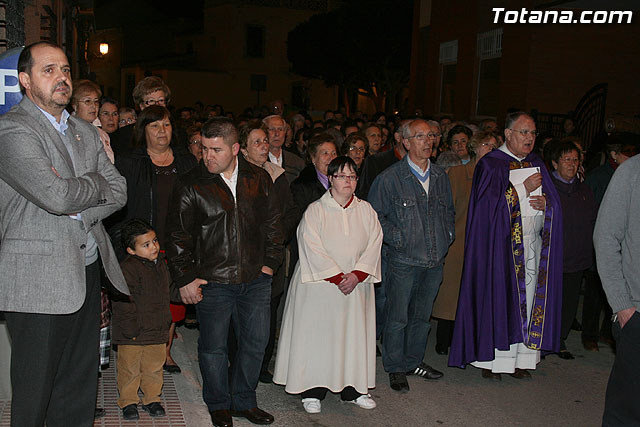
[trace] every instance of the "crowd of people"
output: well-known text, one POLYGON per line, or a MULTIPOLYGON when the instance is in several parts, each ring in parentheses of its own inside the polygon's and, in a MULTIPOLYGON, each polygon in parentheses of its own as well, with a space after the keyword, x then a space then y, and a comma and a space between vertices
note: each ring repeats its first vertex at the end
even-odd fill
POLYGON ((638 152, 637 140, 628 135, 607 135, 586 152, 571 119, 566 120, 561 138, 538 133, 534 117, 520 111, 509 111, 502 130, 496 120, 456 121, 447 116, 365 114, 328 111, 317 121, 304 111, 287 111, 281 100, 234 115, 218 104, 173 108, 170 87, 153 75, 140 80, 132 93, 136 109, 122 106, 89 80, 71 81, 68 60, 59 47, 43 41, 24 48, 17 66, 24 99, 0 120, 0 185, 2 220, 0 302, 12 339, 12 425, 88 425, 105 411, 94 406, 100 365, 109 364, 112 344, 116 349, 118 404, 125 420, 139 419, 138 407, 154 418, 166 415, 161 403, 163 372, 182 372, 170 353, 177 323, 199 328, 198 358, 203 380, 203 398, 215 426, 232 426, 234 416, 269 425, 275 418, 257 405, 257 382, 281 384, 287 393, 299 394, 306 413, 320 413, 328 391, 364 410, 377 407, 368 390, 376 387, 376 358, 380 355, 392 389, 402 394, 410 390, 408 375, 434 381, 445 375, 424 361, 448 355, 449 367, 475 366, 487 381, 501 381, 503 373, 523 381, 546 356, 574 359, 565 342, 571 329, 580 327, 584 349, 597 352, 602 343, 619 347, 609 386, 604 419, 607 426, 640 419, 633 397, 638 390, 629 364, 636 361, 639 276, 628 277, 638 266, 638 227, 623 214, 638 206, 637 186, 625 187, 638 180, 638 166, 619 167, 638 152), (437 319, 435 355, 425 354, 432 318, 437 319), (611 310, 618 315, 615 341, 611 331, 611 310), (585 295, 582 316, 577 313, 582 285, 585 295), (284 303, 282 322, 278 329, 278 309, 284 303))

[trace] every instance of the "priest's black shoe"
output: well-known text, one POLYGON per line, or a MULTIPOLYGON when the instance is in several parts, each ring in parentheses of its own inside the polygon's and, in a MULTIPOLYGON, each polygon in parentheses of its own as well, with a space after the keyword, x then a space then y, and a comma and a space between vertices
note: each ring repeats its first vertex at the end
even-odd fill
POLYGON ((231 414, 229 410, 213 410, 215 411, 210 411, 210 415, 213 425, 217 427, 232 427, 233 423, 231 414))
POLYGON ((444 374, 421 361, 421 364, 412 371, 405 373, 408 375, 415 375, 419 376, 423 378, 432 380, 441 378, 444 374))
POLYGON ((435 350, 438 355, 447 355, 448 353, 448 347, 444 345, 436 343, 435 350))
POLYGON ((501 374, 492 372, 490 369, 482 369, 482 376, 483 378, 497 381, 501 381, 501 374))
POLYGON ((273 374, 271 373, 267 370, 260 372, 259 379, 260 382, 262 383, 271 384, 273 381, 273 374))
POLYGON ((397 373, 389 373, 390 386, 393 390, 398 391, 402 391, 403 389, 409 391, 409 385, 406 378, 406 374, 402 372, 397 373))
POLYGON ((240 417, 245 418, 249 421, 254 424, 266 425, 274 422, 274 417, 270 414, 262 410, 257 407, 249 410, 239 411, 231 411, 231 414, 235 417, 240 417))
POLYGON ((583 328, 580 322, 575 318, 574 317, 572 324, 571 329, 579 332, 583 331, 583 328))
POLYGON ((94 419, 98 419, 104 417, 106 414, 106 412, 104 408, 102 408, 96 407, 94 411, 94 419))
POLYGON ((514 373, 508 374, 512 377, 518 379, 531 379, 531 375, 528 371, 524 369, 516 368, 514 373))
POLYGON ((558 357, 565 360, 572 360, 576 358, 568 351, 564 350, 563 350, 558 353, 558 357))

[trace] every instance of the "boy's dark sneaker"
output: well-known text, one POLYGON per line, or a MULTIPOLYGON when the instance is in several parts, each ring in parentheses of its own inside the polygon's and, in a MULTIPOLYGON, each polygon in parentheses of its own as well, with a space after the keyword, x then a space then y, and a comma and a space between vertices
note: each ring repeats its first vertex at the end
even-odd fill
POLYGON ((164 417, 166 414, 164 409, 160 403, 158 402, 153 402, 151 403, 146 405, 142 405, 142 409, 146 412, 152 417, 164 417))
POLYGON ((139 415, 136 404, 131 404, 126 406, 122 409, 122 411, 123 419, 128 420, 137 420, 139 419, 139 415))

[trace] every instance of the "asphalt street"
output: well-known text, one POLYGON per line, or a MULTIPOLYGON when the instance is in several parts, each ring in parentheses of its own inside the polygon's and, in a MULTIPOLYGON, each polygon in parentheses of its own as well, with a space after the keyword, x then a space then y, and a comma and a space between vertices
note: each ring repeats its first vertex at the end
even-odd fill
MULTIPOLYGON (((372 410, 360 409, 354 405, 341 402, 338 395, 329 394, 323 402, 321 414, 307 414, 302 407, 299 395, 287 395, 283 386, 272 384, 258 384, 257 394, 259 406, 275 416, 274 426, 539 426, 600 426, 606 386, 614 355, 610 348, 601 343, 599 352, 588 352, 582 348, 579 332, 572 331, 567 342, 568 349, 576 356, 575 360, 563 360, 554 355, 547 356, 532 373, 532 380, 520 380, 504 375, 500 382, 483 379, 478 369, 471 367, 464 369, 447 367, 447 357, 438 355, 434 351, 435 333, 431 334, 424 361, 445 373, 444 378, 432 381, 409 376, 410 392, 401 394, 391 389, 380 357, 377 364, 376 389, 369 390, 378 407, 372 410)), ((174 378, 186 422, 188 427, 211 426, 211 420, 202 399, 202 382, 197 359, 197 343, 198 331, 179 327, 172 354, 184 372, 174 378)), ((251 426, 246 420, 234 418, 234 426, 251 426)))

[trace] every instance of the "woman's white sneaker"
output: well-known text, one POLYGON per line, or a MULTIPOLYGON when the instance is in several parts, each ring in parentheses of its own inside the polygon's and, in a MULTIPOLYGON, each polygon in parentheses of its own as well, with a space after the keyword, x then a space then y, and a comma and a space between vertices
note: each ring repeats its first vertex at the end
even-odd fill
MULTIPOLYGON (((305 398, 303 399, 302 400, 303 406, 306 412, 311 414, 312 413, 320 413, 321 411, 321 403, 319 399, 313 398, 305 398)), ((374 406, 375 408, 375 404, 374 402, 374 406)))
POLYGON ((354 400, 350 401, 352 403, 364 409, 373 409, 377 406, 376 405, 375 401, 372 399, 370 394, 366 394, 362 395, 358 398, 354 400))

